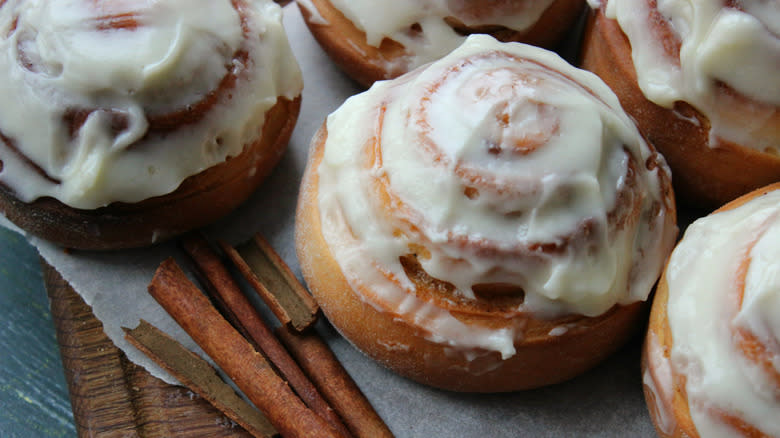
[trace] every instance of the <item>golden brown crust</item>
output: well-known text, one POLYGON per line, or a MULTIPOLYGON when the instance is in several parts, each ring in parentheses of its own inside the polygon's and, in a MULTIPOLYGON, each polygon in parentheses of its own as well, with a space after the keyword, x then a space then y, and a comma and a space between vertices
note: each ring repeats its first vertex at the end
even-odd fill
POLYGON ((280 97, 277 103, 267 112, 261 138, 244 148, 241 154, 186 179, 174 192, 135 203, 115 203, 93 210, 82 210, 69 207, 52 198, 42 198, 30 203, 21 202, 7 189, 0 185, 0 210, 8 219, 27 232, 65 247, 77 249, 102 250, 148 246, 163 241, 213 222, 229 213, 248 197, 271 171, 283 154, 297 119, 301 101, 300 97, 293 100, 280 97))
MULTIPOLYGON (((670 361, 673 339, 668 319, 667 306, 669 293, 665 270, 658 284, 650 315, 648 330, 643 348, 641 365, 645 378, 644 392, 650 414, 659 436, 665 438, 700 437, 691 417, 685 388, 686 382, 685 376, 676 372, 671 366, 670 361), (668 367, 669 377, 665 371, 661 367, 668 367), (671 379, 672 388, 667 387, 671 379)), ((780 183, 775 183, 753 191, 734 200, 714 212, 733 210, 751 200, 770 192, 780 189, 780 183)))
MULTIPOLYGON (((299 3, 304 20, 315 38, 332 60, 350 77, 367 89, 375 81, 394 78, 406 72, 395 63, 391 63, 405 55, 404 47, 398 42, 385 38, 379 48, 367 45, 365 33, 358 28, 327 0, 310 0, 327 24, 323 24, 312 19, 312 15, 306 7, 299 3)), ((502 41, 517 41, 548 48, 552 48, 564 38, 582 12, 584 4, 584 0, 556 0, 542 15, 534 26, 522 32, 513 31, 501 26, 491 26, 479 28, 470 28, 451 19, 447 21, 461 33, 487 33, 502 41)))
MULTIPOLYGON (((570 316, 565 319, 571 328, 561 335, 553 336, 548 333, 562 321, 534 319, 529 314, 527 323, 535 328, 525 339, 515 341, 516 354, 503 362, 496 351, 469 362, 463 354, 455 354, 443 345, 426 339, 421 329, 401 320, 391 311, 380 311, 364 301, 351 287, 333 256, 322 234, 318 201, 318 167, 323 155, 327 134, 324 125, 315 137, 302 183, 296 216, 296 249, 305 280, 324 312, 334 326, 359 349, 382 364, 404 376, 425 384, 450 390, 476 392, 500 392, 527 389, 560 382, 572 378, 598 363, 624 343, 639 326, 645 312, 643 303, 636 303, 625 307, 617 306, 599 317, 591 318, 570 316), (479 374, 469 373, 468 368, 492 371, 479 374)), ((457 316, 468 325, 478 320, 483 324, 506 325, 505 317, 499 314, 486 317, 484 311, 457 316)))
POLYGON ((767 186, 762 187, 755 190, 729 202, 716 210, 713 213, 730 210, 734 209, 744 204, 757 197, 762 196, 770 192, 780 189, 780 182, 776 182, 767 186))
POLYGON ((618 96, 623 107, 636 121, 641 131, 665 157, 673 172, 673 180, 676 194, 687 203, 707 207, 716 207, 752 190, 780 180, 780 156, 760 152, 751 148, 722 140, 718 147, 709 147, 709 120, 688 104, 679 101, 673 109, 662 108, 646 99, 638 86, 636 74, 631 57, 631 49, 628 40, 616 22, 604 16, 603 10, 598 10, 589 17, 582 48, 582 66, 600 76, 618 96))

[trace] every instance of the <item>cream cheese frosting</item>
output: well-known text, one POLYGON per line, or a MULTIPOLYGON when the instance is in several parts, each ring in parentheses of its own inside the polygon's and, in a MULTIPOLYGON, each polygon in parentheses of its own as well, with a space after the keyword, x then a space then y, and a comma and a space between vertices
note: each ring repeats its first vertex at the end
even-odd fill
POLYGON ((91 209, 117 202, 135 202, 174 191, 184 179, 236 155, 261 135, 265 112, 275 104, 279 95, 292 100, 301 93, 302 79, 281 25, 281 8, 269 0, 247 2, 223 0, 175 0, 115 2, 8 0, 0 8, 0 134, 1 182, 22 201, 29 202, 41 197, 52 197, 74 208, 91 209), (224 77, 231 73, 236 75, 235 91, 220 97, 200 121, 160 132, 150 132, 150 119, 186 109, 214 96, 224 77), (83 114, 80 126, 73 121, 74 115, 83 114))
POLYGON ((520 44, 503 44, 488 36, 474 35, 444 59, 392 81, 376 83, 369 91, 352 97, 327 119, 327 139, 319 173, 318 194, 323 234, 351 286, 363 292, 361 298, 378 309, 391 309, 426 329, 430 339, 454 347, 499 351, 505 359, 514 354, 513 340, 522 337, 522 324, 495 329, 466 326, 446 309, 417 296, 399 258, 414 251, 426 255, 417 258, 426 273, 454 286, 457 299, 475 300, 474 285, 500 283, 523 287, 525 301, 512 311, 515 316, 528 313, 547 318, 573 313, 591 316, 601 315, 616 304, 627 304, 646 299, 677 236, 673 214, 667 214, 663 180, 668 181, 668 170, 662 158, 652 152, 620 107, 615 95, 595 75, 576 69, 551 52, 520 44), (631 202, 640 212, 615 226, 610 215, 620 216, 621 202, 631 202), (389 201, 377 195, 377 181, 386 181, 389 201), (387 217, 387 201, 399 216, 387 217), (659 160, 649 171, 644 164, 659 160), (371 146, 376 138, 380 142, 375 152, 371 146), (548 253, 541 246, 560 248, 548 253))
MULTIPOLYGON (((672 367, 686 377, 686 390, 691 417, 701 437, 733 437, 736 431, 724 423, 718 413, 735 416, 768 436, 780 436, 780 422, 776 421, 780 408, 780 386, 761 367, 748 360, 738 346, 732 330, 739 328, 749 330, 772 351, 780 340, 780 235, 780 190, 775 190, 734 209, 713 214, 692 224, 670 258, 667 273, 669 295, 667 305, 668 319, 673 341, 671 356, 672 367), (745 259, 749 264, 744 279, 744 293, 741 307, 736 310, 735 294, 745 259)), ((775 373, 780 373, 780 352, 775 349, 771 359, 775 373)))
MULTIPOLYGON (((383 39, 387 38, 399 42, 405 47, 407 56, 393 62, 396 68, 386 68, 387 71, 403 70, 407 71, 428 62, 441 58, 464 42, 465 37, 457 33, 444 19, 452 16, 468 26, 499 25, 517 31, 523 31, 532 27, 554 0, 526 0, 511 2, 504 2, 505 6, 482 4, 475 6, 475 1, 461 0, 400 0, 396 1, 342 0, 329 0, 333 6, 343 13, 357 28, 365 32, 367 45, 379 47, 383 39), (419 25, 420 32, 409 31, 413 25, 419 25)), ((316 17, 320 15, 310 0, 299 2, 316 17)))
POLYGON ((740 8, 723 6, 723 0, 657 0, 657 9, 680 42, 679 57, 666 56, 664 43, 658 38, 651 37, 656 33, 651 27, 654 20, 650 20, 650 3, 646 0, 608 0, 605 10, 606 16, 616 20, 630 41, 634 66, 637 73, 639 86, 647 99, 663 107, 671 108, 676 101, 687 101, 711 121, 711 146, 716 146, 720 138, 770 153, 780 154, 776 140, 779 132, 771 117, 777 113, 780 102, 780 8, 777 1, 750 0, 737 2, 740 8), (752 107, 750 112, 739 113, 731 112, 719 97, 721 84, 725 84, 737 93, 762 104, 764 108, 752 107), (775 136, 765 134, 771 131, 775 136))

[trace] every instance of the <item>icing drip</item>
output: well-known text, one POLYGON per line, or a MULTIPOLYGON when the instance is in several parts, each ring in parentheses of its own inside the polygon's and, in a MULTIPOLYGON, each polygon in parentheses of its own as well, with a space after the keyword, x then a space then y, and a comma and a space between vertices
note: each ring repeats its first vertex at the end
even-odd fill
MULTIPOLYGON (((400 69, 407 71, 426 63, 440 58, 457 47, 465 41, 465 37, 457 33, 444 19, 451 17, 468 26, 496 25, 517 31, 523 31, 533 26, 546 9, 552 4, 554 0, 529 0, 509 2, 491 1, 478 2, 466 0, 403 0, 397 1, 329 0, 340 11, 359 29, 366 33, 367 44, 377 48, 385 37, 403 44, 409 56, 398 61, 400 69), (409 31, 414 26, 418 26, 419 31, 409 31)), ((399 70, 388 67, 388 71, 399 70)))
POLYGON ((605 15, 616 20, 630 41, 633 61, 641 90, 648 100, 670 109, 676 101, 687 101, 711 121, 711 146, 716 146, 720 138, 773 154, 779 153, 777 142, 780 132, 776 122, 780 96, 780 7, 777 1, 754 0, 734 2, 736 6, 723 6, 723 0, 657 0, 658 19, 647 19, 654 14, 648 0, 611 0, 606 4, 605 15), (655 26, 667 25, 672 37, 678 39, 680 51, 668 49, 675 44, 654 36, 659 32, 655 26), (733 110, 732 93, 754 101, 752 105, 740 105, 738 111, 733 110))

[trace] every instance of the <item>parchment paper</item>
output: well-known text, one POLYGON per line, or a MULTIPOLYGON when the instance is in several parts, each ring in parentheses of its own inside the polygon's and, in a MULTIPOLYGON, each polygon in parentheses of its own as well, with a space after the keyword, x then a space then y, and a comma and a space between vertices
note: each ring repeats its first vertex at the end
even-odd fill
MULTIPOLYGON (((642 379, 639 367, 640 337, 633 339, 630 344, 595 369, 569 382, 542 389, 509 394, 457 394, 425 387, 395 375, 365 357, 324 323, 318 329, 395 434, 400 437, 506 437, 515 436, 554 437, 571 436, 638 437, 655 435, 642 394, 642 379)), ((304 168, 310 139, 325 117, 351 95, 361 90, 341 74, 320 49, 304 25, 297 8, 293 5, 285 8, 285 23, 293 50, 303 70, 305 85, 302 111, 285 156, 275 171, 255 195, 230 217, 206 229, 206 235, 233 243, 245 241, 259 230, 301 278, 293 246, 294 213, 299 182, 304 168)), ((195 345, 145 291, 158 264, 170 255, 181 259, 182 253, 171 243, 148 249, 105 253, 76 252, 65 253, 62 249, 32 237, 32 241, 47 262, 56 268, 93 309, 94 314, 103 322, 108 335, 130 358, 168 382, 175 381, 124 341, 120 327, 136 327, 139 315, 180 340, 189 348, 197 350, 195 345)))

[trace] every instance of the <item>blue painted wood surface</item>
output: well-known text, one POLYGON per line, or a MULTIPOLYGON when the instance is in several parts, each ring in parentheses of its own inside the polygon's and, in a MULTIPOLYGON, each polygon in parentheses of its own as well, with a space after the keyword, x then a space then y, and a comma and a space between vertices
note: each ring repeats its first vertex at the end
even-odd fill
POLYGON ((0 319, 0 437, 72 437, 76 435, 68 392, 48 300, 43 281, 37 252, 22 236, 0 227, 0 308, 2 312, 0 319))

